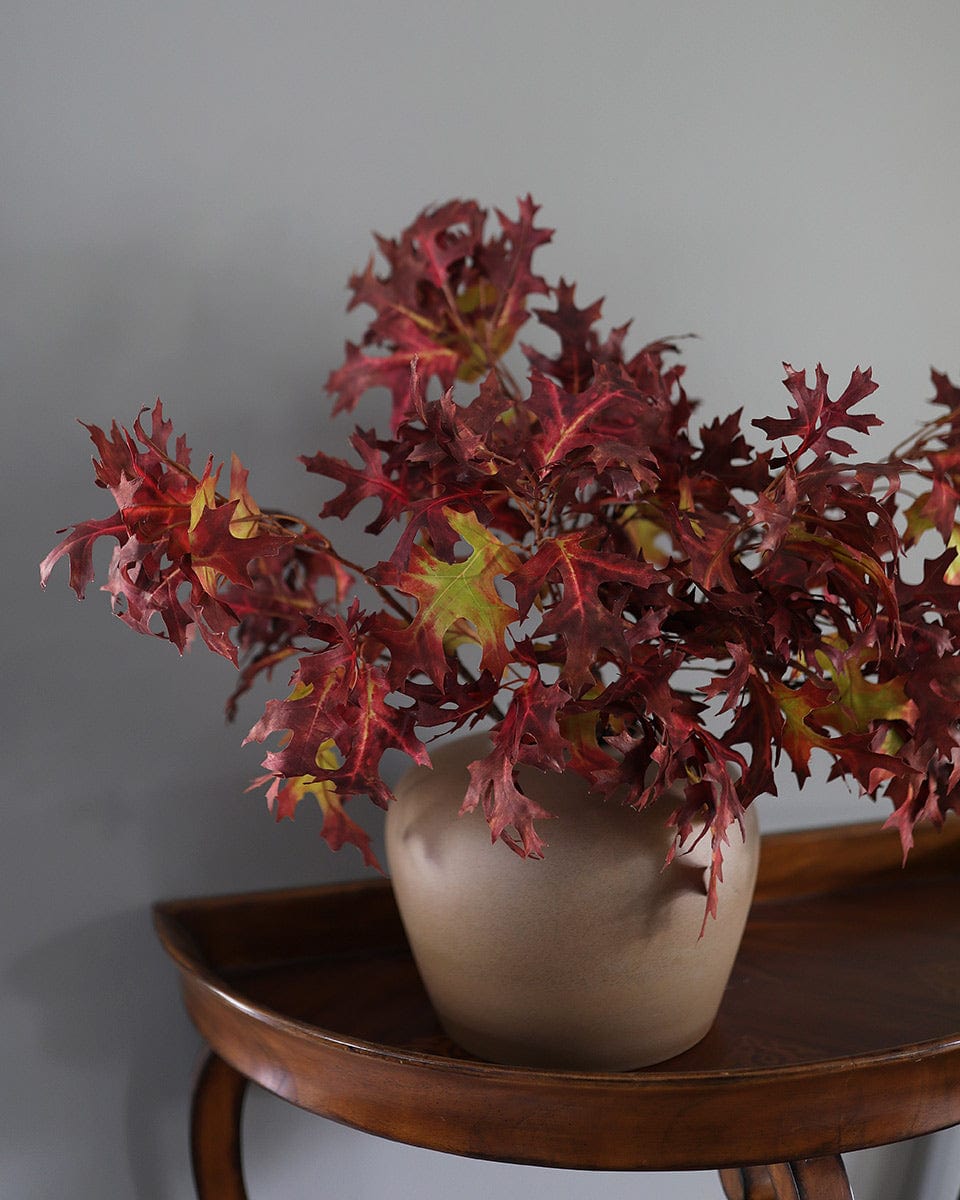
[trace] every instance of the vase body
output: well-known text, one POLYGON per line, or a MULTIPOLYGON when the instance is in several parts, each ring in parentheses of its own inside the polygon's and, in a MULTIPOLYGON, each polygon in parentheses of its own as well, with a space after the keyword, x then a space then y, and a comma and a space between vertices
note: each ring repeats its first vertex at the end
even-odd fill
POLYGON ((718 920, 708 919, 702 939, 710 838, 663 869, 673 838, 665 823, 674 802, 668 797, 641 813, 590 795, 585 782, 573 772, 558 776, 521 767, 523 791, 557 817, 538 826, 547 846, 543 860, 523 860, 502 843, 493 844, 482 813, 458 814, 468 783, 468 764, 489 752, 487 735, 474 735, 452 741, 431 755, 435 768, 413 768, 401 781, 387 818, 386 846, 394 892, 421 977, 442 1025, 454 1041, 480 1058, 513 1065, 592 1070, 628 1070, 666 1060, 698 1042, 713 1024, 740 942, 756 879, 760 839, 753 810, 747 810, 743 838, 735 825, 725 848, 718 920))

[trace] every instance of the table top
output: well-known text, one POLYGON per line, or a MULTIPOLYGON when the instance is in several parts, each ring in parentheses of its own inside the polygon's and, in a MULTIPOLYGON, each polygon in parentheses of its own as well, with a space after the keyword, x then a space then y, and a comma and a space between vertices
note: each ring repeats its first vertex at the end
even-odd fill
POLYGON ((960 822, 951 819, 942 832, 925 831, 903 871, 894 833, 860 825, 765 837, 756 899, 717 1021, 704 1041, 670 1062, 628 1073, 534 1070, 483 1063, 458 1050, 441 1031, 419 980, 387 881, 163 902, 154 907, 158 934, 179 968, 187 1010, 211 1049, 252 1079, 298 1106, 375 1134, 451 1153, 555 1166, 622 1170, 708 1168, 816 1157, 907 1138, 960 1123, 960 822))

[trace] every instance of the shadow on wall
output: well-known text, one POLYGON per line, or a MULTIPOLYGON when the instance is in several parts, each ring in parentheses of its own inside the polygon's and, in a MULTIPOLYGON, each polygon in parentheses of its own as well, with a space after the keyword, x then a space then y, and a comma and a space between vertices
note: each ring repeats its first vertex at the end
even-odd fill
MULTIPOLYGON (((3 978, 4 989, 29 1003, 36 1012, 44 1059, 64 1072, 95 1068, 115 1071, 124 1088, 123 1130, 127 1163, 137 1197, 160 1196, 172 1172, 158 1137, 161 1112, 183 1105, 184 1115, 183 1143, 187 1144, 186 1106, 191 1081, 189 1070, 200 1043, 182 1013, 174 975, 153 935, 149 910, 139 909, 94 922, 38 945, 13 962, 3 978)), ((108 1164, 102 1163, 101 1184, 111 1176, 108 1164)), ((102 1105, 102 1097, 91 1095, 91 1105, 102 1105)), ((78 1179, 76 1195, 85 1194, 78 1179)))

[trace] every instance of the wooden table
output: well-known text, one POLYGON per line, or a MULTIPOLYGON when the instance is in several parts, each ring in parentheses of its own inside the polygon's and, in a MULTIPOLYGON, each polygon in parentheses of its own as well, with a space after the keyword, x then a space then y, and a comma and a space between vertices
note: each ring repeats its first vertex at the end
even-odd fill
POLYGON ((460 1155, 565 1168, 625 1170, 718 1169, 730 1200, 851 1200, 841 1155, 846 1151, 898 1141, 960 1123, 960 821, 951 820, 942 832, 924 834, 902 872, 896 835, 863 825, 766 837, 758 889, 742 947, 717 1022, 705 1041, 668 1063, 626 1074, 533 1070, 483 1063, 461 1052, 442 1034, 417 976, 387 882, 382 881, 161 903, 154 908, 159 937, 179 968, 187 1011, 210 1049, 195 1086, 192 1121, 194 1174, 200 1200, 245 1200, 240 1151, 240 1109, 248 1080, 314 1113, 394 1140, 460 1155))

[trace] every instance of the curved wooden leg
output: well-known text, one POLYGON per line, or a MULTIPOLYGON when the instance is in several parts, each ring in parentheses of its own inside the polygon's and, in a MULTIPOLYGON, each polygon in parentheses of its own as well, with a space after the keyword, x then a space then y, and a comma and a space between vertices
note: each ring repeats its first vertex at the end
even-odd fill
POLYGON ((839 1155, 834 1157, 805 1159, 790 1163, 774 1164, 767 1169, 773 1186, 775 1200, 854 1200, 842 1159, 839 1155))
POLYGON ((727 1200, 777 1200, 768 1169, 760 1166, 752 1166, 743 1168, 727 1169, 719 1171, 721 1183, 727 1200))
POLYGON ((242 1173, 240 1127, 243 1101, 248 1079, 210 1051, 199 1069, 194 1086, 191 1115, 191 1147, 194 1181, 198 1200, 248 1200, 242 1173))

